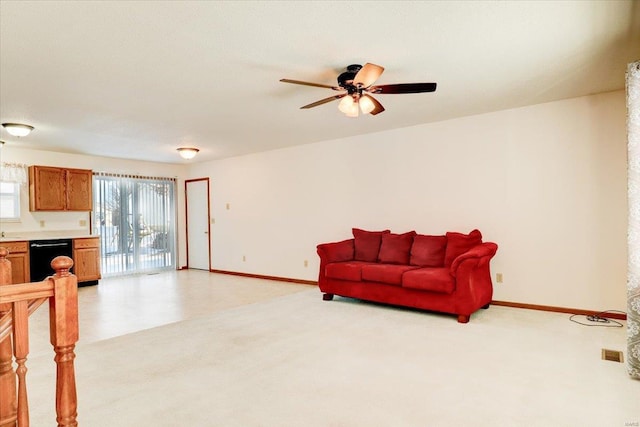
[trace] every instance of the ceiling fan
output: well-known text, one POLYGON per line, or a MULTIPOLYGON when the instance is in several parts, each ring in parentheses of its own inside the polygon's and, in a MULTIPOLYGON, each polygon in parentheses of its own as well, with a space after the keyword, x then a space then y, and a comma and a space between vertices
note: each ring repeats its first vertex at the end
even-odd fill
POLYGON ((377 85, 373 85, 385 69, 377 64, 367 63, 363 66, 358 64, 349 65, 344 72, 337 77, 338 85, 334 86, 291 79, 281 79, 282 82, 317 87, 328 88, 342 93, 323 99, 301 107, 301 109, 309 109, 341 98, 338 109, 349 117, 358 117, 360 109, 364 114, 375 115, 384 112, 384 107, 370 94, 398 94, 432 92, 436 90, 437 83, 408 83, 377 85))

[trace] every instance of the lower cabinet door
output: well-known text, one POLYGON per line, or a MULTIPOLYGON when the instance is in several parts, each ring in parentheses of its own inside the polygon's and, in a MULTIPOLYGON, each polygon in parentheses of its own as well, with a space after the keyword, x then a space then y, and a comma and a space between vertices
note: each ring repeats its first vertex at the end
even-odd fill
POLYGON ((82 238, 73 240, 73 256, 74 264, 73 271, 77 278, 78 282, 82 282, 99 280, 101 278, 100 271, 100 261, 99 238, 82 238))
POLYGON ((10 254, 6 257, 11 263, 11 269, 12 275, 11 284, 17 284, 26 283, 30 282, 28 255, 27 253, 10 254))

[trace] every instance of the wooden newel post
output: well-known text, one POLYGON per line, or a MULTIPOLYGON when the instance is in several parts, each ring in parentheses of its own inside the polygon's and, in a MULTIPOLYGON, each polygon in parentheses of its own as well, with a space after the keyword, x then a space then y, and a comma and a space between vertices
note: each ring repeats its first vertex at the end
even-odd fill
POLYGON ((56 402, 57 422, 59 427, 77 426, 77 399, 75 379, 74 361, 75 357, 74 349, 79 336, 78 325, 77 277, 69 272, 74 260, 65 256, 58 256, 52 260, 51 266, 56 272, 54 276, 48 280, 54 280, 54 296, 49 299, 50 315, 50 338, 56 354, 55 360, 57 367, 56 392, 56 402))
MULTIPOLYGON (((5 338, 0 341, 0 426, 4 427, 15 426, 17 418, 16 376, 12 366, 12 355, 11 334, 7 334, 5 338)), ((5 247, 0 247, 0 286, 11 284, 12 272, 11 267, 11 263, 7 258, 9 252, 5 247)), ((11 310, 11 303, 0 304, 0 318, 11 310)))
MULTIPOLYGON (((0 247, 0 285, 6 285, 11 284, 12 274, 11 266, 11 262, 7 258, 9 251, 4 247, 0 247)), ((1 304, 0 309, 5 309, 7 308, 2 306, 10 306, 10 304, 1 304)))

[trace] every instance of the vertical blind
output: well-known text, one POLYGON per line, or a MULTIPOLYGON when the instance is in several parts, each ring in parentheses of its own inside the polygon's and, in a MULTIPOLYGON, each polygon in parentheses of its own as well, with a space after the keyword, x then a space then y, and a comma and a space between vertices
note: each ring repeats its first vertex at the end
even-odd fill
POLYGON ((175 223, 175 194, 176 182, 175 178, 139 176, 94 172, 93 183, 93 229, 101 238, 101 269, 104 277, 126 274, 130 274, 175 268, 175 242, 176 238, 175 223))

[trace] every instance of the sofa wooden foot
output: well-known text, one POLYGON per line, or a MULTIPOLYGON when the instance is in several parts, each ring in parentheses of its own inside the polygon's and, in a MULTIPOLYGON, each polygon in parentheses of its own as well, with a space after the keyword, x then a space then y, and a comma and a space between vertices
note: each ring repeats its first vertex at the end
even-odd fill
POLYGON ((490 303, 489 303, 484 306, 482 306, 482 309, 488 309, 490 307, 490 303))
POLYGON ((470 316, 468 315, 458 315, 458 323, 468 323, 470 318, 470 316))
POLYGON ((323 300, 328 301, 332 300, 334 296, 335 295, 330 293, 327 293, 323 294, 323 300))

